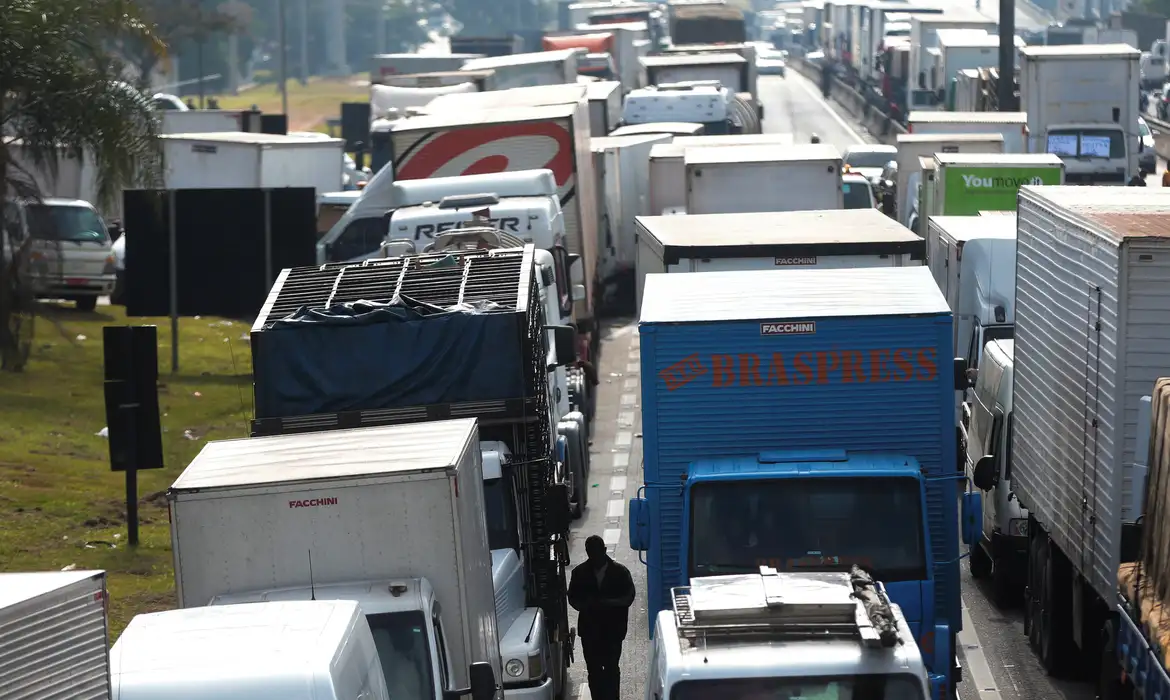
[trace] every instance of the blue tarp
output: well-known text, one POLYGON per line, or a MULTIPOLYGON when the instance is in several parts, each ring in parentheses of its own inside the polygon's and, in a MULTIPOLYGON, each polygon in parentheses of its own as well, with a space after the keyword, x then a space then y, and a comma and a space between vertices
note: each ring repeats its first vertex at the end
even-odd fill
POLYGON ((487 306, 444 309, 413 303, 382 304, 359 302, 320 309, 302 309, 252 335, 256 412, 257 419, 352 411, 524 397, 524 351, 520 345, 526 334, 526 314, 514 310, 487 306))

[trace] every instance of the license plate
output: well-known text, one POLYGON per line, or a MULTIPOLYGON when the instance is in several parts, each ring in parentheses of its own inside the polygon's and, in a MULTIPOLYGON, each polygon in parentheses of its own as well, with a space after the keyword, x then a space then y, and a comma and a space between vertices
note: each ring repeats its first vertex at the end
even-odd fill
POLYGON ((87 281, 85 279, 77 278, 70 278, 66 280, 67 285, 72 286, 82 286, 86 285, 87 281))

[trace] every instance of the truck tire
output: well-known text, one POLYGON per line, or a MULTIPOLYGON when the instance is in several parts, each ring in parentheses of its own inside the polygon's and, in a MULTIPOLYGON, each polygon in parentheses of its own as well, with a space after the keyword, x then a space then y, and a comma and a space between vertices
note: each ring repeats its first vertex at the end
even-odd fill
POLYGON ((974 542, 970 547, 968 559, 970 573, 973 578, 978 580, 986 577, 992 573, 993 564, 990 557, 985 550, 982 541, 974 542))
POLYGON ((572 486, 571 515, 573 519, 578 519, 583 516, 587 501, 587 488, 583 458, 583 437, 579 422, 570 420, 561 420, 557 426, 557 433, 566 438, 566 467, 572 486))
POLYGON ((589 423, 588 418, 579 410, 574 410, 564 416, 561 421, 567 421, 576 422, 580 427, 580 433, 582 436, 581 444, 582 448, 581 463, 583 466, 583 475, 586 480, 590 477, 591 471, 591 453, 589 441, 590 436, 589 423))
POLYGON ((993 601, 998 608, 1008 608, 1016 601, 1018 594, 1014 572, 1009 567, 1009 557, 1002 556, 997 560, 992 561, 992 583, 993 601))

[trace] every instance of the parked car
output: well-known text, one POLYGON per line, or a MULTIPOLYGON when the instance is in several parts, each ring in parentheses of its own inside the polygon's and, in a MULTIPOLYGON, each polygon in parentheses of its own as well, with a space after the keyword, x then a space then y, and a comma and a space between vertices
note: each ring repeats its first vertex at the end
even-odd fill
POLYGON ((756 57, 757 72, 761 75, 778 75, 781 77, 786 77, 786 69, 785 52, 778 51, 773 49, 758 49, 756 57))
POLYGON ((47 198, 38 202, 18 201, 10 203, 6 216, 3 246, 6 251, 22 249, 27 251, 27 269, 35 295, 39 298, 72 300, 80 311, 93 311, 99 298, 112 293, 116 278, 116 262, 107 228, 101 217, 90 203, 80 200, 47 198))

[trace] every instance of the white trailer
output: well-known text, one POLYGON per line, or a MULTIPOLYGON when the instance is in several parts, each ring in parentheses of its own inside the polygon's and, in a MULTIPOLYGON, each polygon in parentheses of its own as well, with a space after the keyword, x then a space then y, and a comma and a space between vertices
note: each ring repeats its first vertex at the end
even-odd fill
POLYGON ((459 71, 465 62, 472 59, 483 58, 482 54, 464 53, 441 54, 401 53, 392 54, 375 54, 371 56, 370 83, 378 83, 386 76, 453 71, 459 71))
POLYGON ((496 89, 564 84, 576 82, 578 49, 566 49, 559 51, 524 53, 473 59, 465 62, 461 70, 471 71, 494 70, 496 89))
POLYGON ((589 106, 589 112, 590 132, 592 137, 601 137, 606 136, 617 127, 622 117, 622 84, 616 81, 596 81, 586 84, 586 94, 589 106))
POLYGON ((312 187, 319 193, 334 192, 342 189, 342 168, 344 156, 344 141, 340 139, 306 139, 299 136, 236 132, 176 134, 161 136, 166 168, 165 189, 262 188, 312 187))
POLYGON ((190 110, 166 110, 158 112, 160 119, 159 134, 181 134, 229 132, 259 131, 259 113, 254 111, 255 119, 254 124, 249 124, 246 115, 250 113, 246 110, 219 110, 194 109, 190 110))
POLYGON ((591 140, 593 152, 607 158, 606 179, 616 187, 617 191, 615 195, 606 194, 606 204, 616 204, 616 217, 611 217, 610 224, 611 240, 599 242, 598 250, 604 250, 603 257, 610 255, 613 260, 613 274, 632 277, 636 261, 636 240, 635 217, 652 214, 649 205, 650 184, 649 163, 650 152, 657 145, 670 143, 670 135, 658 134, 595 138, 591 140))
POLYGON ((1139 172, 1138 157, 1143 148, 1138 123, 1139 113, 1140 51, 1125 44, 1056 46, 1028 47, 1021 52, 1020 89, 1021 108, 1027 112, 1028 146, 1029 152, 1052 153, 1066 160, 1066 180, 1069 184, 1124 185, 1139 172))
POLYGON ((787 268, 853 268, 910 266, 925 264, 925 244, 921 238, 875 209, 806 211, 638 217, 637 296, 639 311, 646 275, 657 273, 729 271, 787 268))
POLYGON ((672 142, 654 146, 650 152, 649 176, 650 180, 649 215, 660 215, 668 209, 681 209, 686 207, 686 180, 683 156, 686 149, 699 146, 725 146, 770 144, 779 145, 793 145, 793 135, 788 133, 769 133, 764 134, 715 135, 707 136, 675 136, 672 142))
MULTIPOLYGON (((446 421, 209 442, 168 490, 178 603, 182 608, 269 600, 356 599, 374 628, 393 632, 406 623, 425 628, 432 658, 450 660, 449 678, 424 664, 435 687, 451 690, 468 687, 470 663, 487 661, 500 679, 500 657, 484 501, 479 433, 475 418, 446 421)), ((394 671, 399 660, 382 657, 383 667, 394 671)))
MULTIPOLYGON (((990 68, 998 66, 999 36, 982 30, 941 29, 937 31, 942 68, 941 73, 937 78, 934 87, 949 91, 951 82, 962 71, 967 69, 990 68)), ((1013 64, 1018 67, 1019 63, 1019 50, 1026 45, 1021 37, 1015 36, 1016 51, 1013 64)), ((953 111, 963 111, 956 106, 953 111)))
POLYGON ((428 113, 461 113, 465 115, 488 109, 497 109, 519 107, 536 107, 554 105, 575 104, 586 99, 587 85, 573 82, 572 83, 503 89, 481 92, 468 92, 438 96, 427 105, 424 111, 428 113))
POLYGON ((834 147, 825 144, 803 145, 793 146, 762 145, 756 146, 719 146, 689 149, 683 154, 686 173, 686 210, 688 214, 706 214, 773 211, 826 210, 843 209, 842 170, 842 155, 834 147))
MULTIPOLYGON (((582 97, 573 103, 547 106, 488 109, 475 113, 444 113, 399 120, 391 129, 392 170, 384 175, 378 172, 366 187, 382 189, 379 179, 412 180, 483 173, 548 169, 553 173, 564 212, 569 252, 582 258, 572 269, 572 283, 585 286, 585 295, 575 304, 574 319, 583 335, 587 335, 593 320, 597 267, 596 233, 598 229, 598 213, 594 207, 596 186, 590 144, 587 101, 582 97)), ((352 226, 360 222, 343 219, 337 226, 352 226)))
POLYGON ((989 33, 997 32, 998 24, 972 8, 953 8, 941 14, 917 14, 910 17, 911 26, 910 41, 909 70, 907 77, 907 99, 911 110, 935 108, 930 88, 930 77, 927 73, 930 50, 938 47, 938 29, 982 29, 989 33))
POLYGON ((921 158, 925 157, 932 160, 935 153, 1004 153, 1004 137, 999 133, 953 134, 919 133, 898 135, 896 142, 898 152, 897 159, 898 166, 896 191, 898 220, 912 230, 916 230, 919 193, 921 185, 921 170, 918 166, 921 158))
MULTIPOLYGON (((1143 511, 1144 470, 1134 465, 1144 461, 1135 446, 1143 429, 1138 406, 1158 378, 1170 375, 1170 243, 1170 192, 1161 189, 1027 186, 1019 190, 1018 221, 1011 486, 1030 515, 1026 606, 1033 611, 1030 641, 1048 670, 1097 661, 1102 629, 1116 603, 1119 563, 1137 559, 1136 522, 1143 511)), ((993 464, 980 460, 973 479, 983 491, 993 486, 993 464)))
POLYGON ((1003 153, 1028 153, 1028 115, 1023 112, 980 112, 912 111, 908 118, 908 134, 971 134, 998 133, 1003 135, 1004 142, 1003 153))
POLYGON ((0 573, 0 687, 6 700, 109 700, 111 691, 106 610, 106 576, 104 571, 65 571, 56 572, 0 573))

